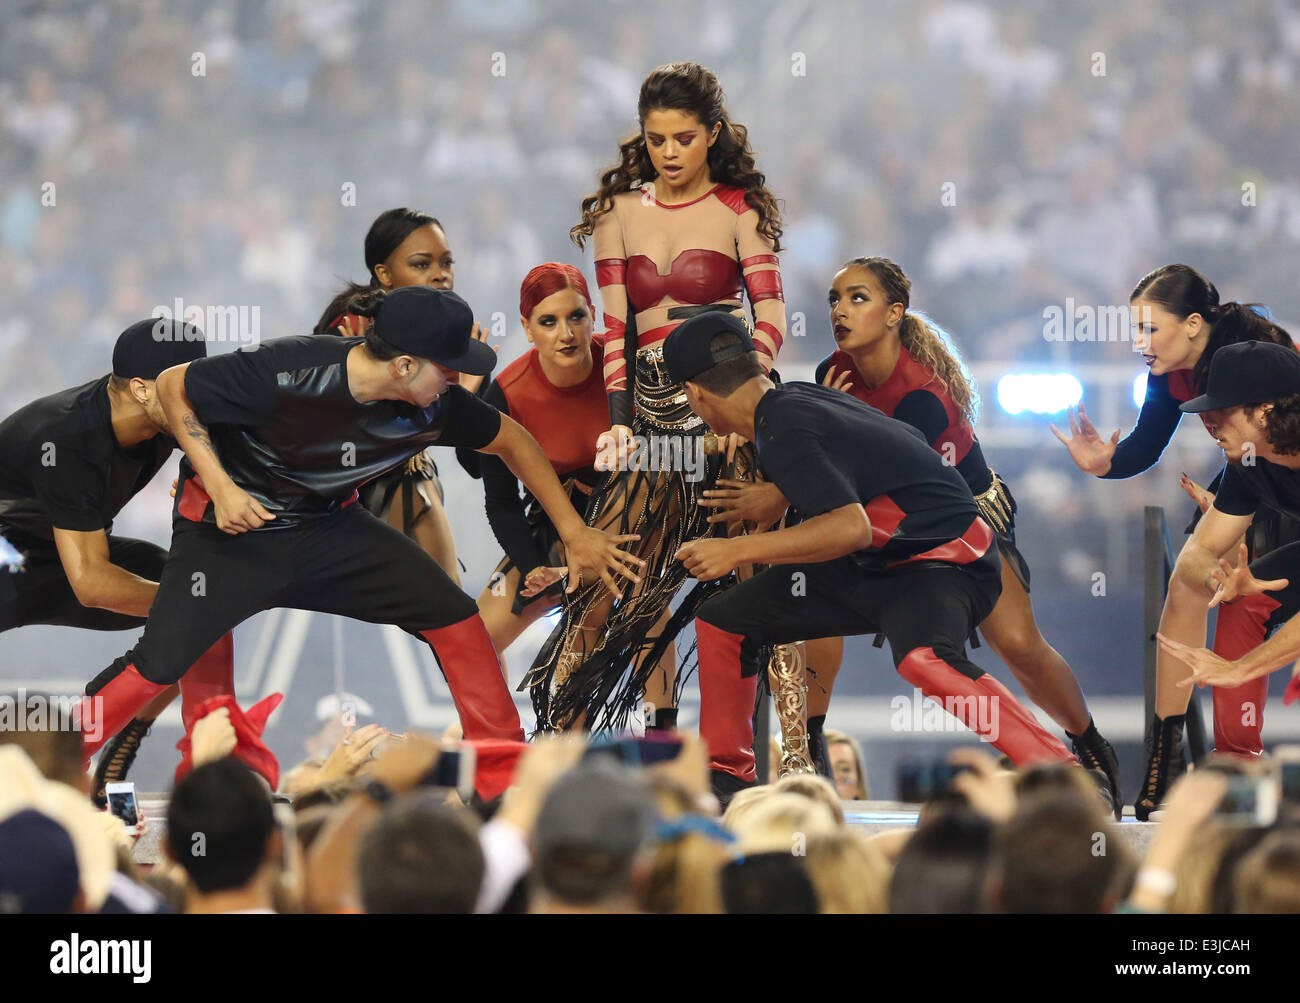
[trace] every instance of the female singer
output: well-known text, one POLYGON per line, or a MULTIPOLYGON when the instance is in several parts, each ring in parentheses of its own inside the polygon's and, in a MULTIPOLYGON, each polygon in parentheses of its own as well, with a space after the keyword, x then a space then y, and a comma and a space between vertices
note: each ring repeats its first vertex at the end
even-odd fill
MULTIPOLYGON (((539 727, 568 727, 579 721, 596 728, 622 723, 641 702, 648 678, 704 596, 698 585, 657 635, 652 633, 687 574, 673 556, 684 542, 708 532, 707 512, 699 507, 700 493, 722 465, 714 459, 703 469, 639 469, 637 443, 675 440, 682 457, 703 458, 698 441, 707 428, 689 409, 683 389, 669 380, 662 366, 662 342, 683 319, 713 310, 743 314, 742 293, 748 296, 754 316, 754 338, 767 368, 774 362, 786 329, 778 256, 781 225, 776 201, 755 165, 746 128, 728 117, 722 88, 713 73, 696 63, 673 63, 655 69, 642 83, 638 104, 639 131, 621 144, 619 161, 603 172, 598 190, 582 201, 582 219, 570 232, 579 247, 592 238, 606 325, 603 372, 609 412, 608 430, 600 437, 598 466, 613 471, 592 500, 587 519, 594 526, 641 534, 635 553, 648 561, 639 586, 616 598, 599 582, 581 588, 541 653, 530 677, 539 727)), ((747 475, 746 456, 732 439, 728 452, 739 476, 747 475)), ((654 721, 672 726, 677 708, 655 706, 654 721)))

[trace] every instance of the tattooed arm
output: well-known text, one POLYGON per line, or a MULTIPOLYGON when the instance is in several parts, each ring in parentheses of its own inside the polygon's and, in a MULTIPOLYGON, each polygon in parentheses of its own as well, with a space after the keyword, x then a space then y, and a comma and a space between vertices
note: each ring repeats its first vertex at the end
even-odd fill
POLYGON ((213 447, 207 428, 199 419, 185 390, 185 375, 191 363, 165 370, 157 379, 157 393, 169 427, 189 460, 202 487, 213 501, 216 524, 224 532, 235 535, 257 528, 276 517, 230 478, 213 447))

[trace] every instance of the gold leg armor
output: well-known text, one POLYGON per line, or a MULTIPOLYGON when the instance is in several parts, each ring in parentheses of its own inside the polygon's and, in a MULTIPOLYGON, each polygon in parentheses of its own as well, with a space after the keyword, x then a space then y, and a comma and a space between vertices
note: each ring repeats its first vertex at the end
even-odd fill
POLYGON ((781 726, 783 755, 779 770, 779 776, 815 772, 809 750, 806 716, 807 687, 805 675, 806 656, 803 642, 775 646, 769 666, 769 676, 773 699, 781 726))

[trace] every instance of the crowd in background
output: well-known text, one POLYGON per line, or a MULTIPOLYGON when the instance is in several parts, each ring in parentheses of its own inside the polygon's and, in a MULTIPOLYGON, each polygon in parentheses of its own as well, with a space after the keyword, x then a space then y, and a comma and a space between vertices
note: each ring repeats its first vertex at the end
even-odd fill
MULTIPOLYGON (((837 264, 856 254, 886 254, 915 278, 914 303, 946 326, 969 362, 1018 360, 1068 365, 1135 361, 1127 344, 1052 344, 1043 337, 1045 306, 1123 304, 1135 280, 1158 263, 1185 259, 1217 282, 1224 297, 1268 301, 1281 321, 1300 313, 1288 258, 1300 242, 1300 170, 1290 152, 1300 106, 1291 98, 1300 57, 1300 12, 1294 3, 1026 0, 1013 6, 978 0, 881 0, 870 5, 783 0, 597 4, 582 0, 237 0, 233 2, 60 0, 4 5, 0 27, 0 411, 101 372, 115 334, 161 305, 256 307, 259 338, 306 332, 342 279, 364 277, 360 238, 378 211, 409 204, 441 218, 457 259, 457 288, 499 335, 504 359, 522 350, 512 295, 527 268, 549 258, 592 267, 566 238, 580 203, 635 123, 638 82, 653 65, 690 57, 716 70, 783 206, 787 233, 781 266, 792 325, 780 368, 805 379, 827 348, 824 293, 837 264)), ((1068 509, 1061 483, 1039 478, 1024 491, 1068 509)), ((1052 466, 1063 461, 1044 434, 1043 452, 1052 466)), ((1112 492, 1113 513, 1137 502, 1112 492)))
MULTIPOLYGON (((504 360, 523 351, 514 293, 527 268, 548 259, 577 263, 594 282, 592 262, 567 240, 580 203, 635 126, 637 87, 648 69, 669 60, 696 59, 717 72, 785 214, 783 277, 791 325, 779 369, 805 379, 829 348, 824 291, 839 263, 856 254, 888 254, 915 279, 913 304, 938 319, 969 363, 1037 362, 1065 369, 1102 362, 1142 368, 1127 344, 1056 344, 1043 338, 1045 306, 1123 304, 1137 278, 1160 263, 1186 260, 1217 282, 1223 299, 1264 300, 1281 323, 1300 316, 1300 290, 1290 273, 1300 238, 1300 164, 1291 156, 1300 110, 1293 97, 1300 60, 1300 10, 1294 2, 994 0, 726 0, 641 4, 623 0, 22 0, 0 6, 0 413, 105 373, 114 337, 129 323, 171 305, 255 308, 259 339, 307 332, 342 281, 363 279, 362 236, 379 211, 407 204, 441 219, 457 260, 457 289, 493 329, 504 360)), ((1020 540, 1035 569, 1035 603, 1066 645, 1112 644, 1087 662, 1089 691, 1135 693, 1137 654, 1052 606, 1078 601, 1105 568, 1115 601, 1135 610, 1143 578, 1140 507, 1162 500, 1176 530, 1191 510, 1173 477, 1115 484, 1082 477, 1040 422, 1041 449, 989 451, 990 462, 1017 485, 1020 540), (1126 540, 1126 576, 1110 562, 1126 540)), ((449 463, 443 467, 451 516, 473 592, 499 556, 482 518, 482 491, 449 463)), ((121 516, 122 531, 166 543, 170 532, 168 477, 161 477, 121 516)), ((1200 438, 1175 468, 1208 482, 1220 455, 1200 438)), ((986 381, 984 414, 997 417, 986 381)))
POLYGON ((429 735, 392 735, 376 724, 349 731, 325 759, 295 766, 282 780, 277 815, 269 785, 241 763, 237 731, 223 710, 197 722, 193 735, 194 769, 178 781, 167 805, 163 856, 142 870, 132 859, 133 840, 121 818, 93 809, 79 764, 80 735, 52 717, 53 730, 0 731, 0 913, 182 912, 187 913, 533 913, 926 914, 1300 913, 1300 817, 1289 803, 1268 823, 1225 814, 1233 779, 1268 773, 1268 762, 1212 761, 1179 782, 1170 795, 1159 830, 1140 856, 1110 820, 1108 806, 1085 771, 1060 763, 1009 771, 978 749, 955 750, 950 758, 965 768, 945 791, 921 807, 918 825, 873 832, 852 824, 830 780, 797 774, 742 791, 723 810, 710 791, 707 755, 699 738, 684 736, 675 758, 647 767, 604 753, 578 735, 541 738, 524 749, 502 800, 464 802, 434 778, 443 746, 429 735))
MULTIPOLYGON (((1026 1, 1013 6, 969 0, 859 4, 721 0, 704 8, 674 0, 654 7, 555 0, 288 0, 234 3, 69 1, 6 5, 0 16, 0 272, 8 333, 2 349, 24 359, 23 373, 6 366, 0 396, 4 409, 69 368, 94 373, 113 335, 158 304, 260 304, 264 337, 305 331, 341 277, 361 274, 360 236, 377 211, 410 203, 441 217, 456 250, 466 297, 483 313, 509 312, 521 274, 540 259, 582 259, 566 238, 579 202, 635 122, 637 85, 654 64, 693 57, 715 69, 785 210, 789 249, 782 261, 789 304, 820 334, 825 286, 836 265, 853 253, 882 253, 906 264, 924 306, 948 324, 970 360, 1043 356, 1042 307, 1049 302, 1123 303, 1134 281, 1158 260, 1189 260, 1231 294, 1266 295, 1282 318, 1299 312, 1286 258, 1300 241, 1300 169, 1290 155, 1299 106, 1290 98, 1300 58, 1300 13, 1292 3, 1026 1), (55 184, 55 205, 41 203, 45 183, 55 184)), ((792 362, 811 365, 824 347, 813 338, 786 344, 792 362)))

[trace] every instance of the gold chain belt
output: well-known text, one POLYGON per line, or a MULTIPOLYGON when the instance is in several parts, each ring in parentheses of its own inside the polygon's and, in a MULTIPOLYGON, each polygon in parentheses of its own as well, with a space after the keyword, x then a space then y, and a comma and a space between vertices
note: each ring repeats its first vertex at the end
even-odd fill
POLYGON ((987 490, 975 496, 975 500, 982 516, 990 525, 996 533, 1005 535, 1010 532, 1014 517, 1014 512, 1006 485, 997 473, 990 468, 992 483, 987 490))
POLYGON ((660 343, 637 351, 637 361, 635 379, 635 403, 637 411, 648 424, 665 431, 691 431, 704 425, 703 419, 690 410, 685 391, 681 384, 671 382, 666 372, 662 368, 664 346, 660 343))

